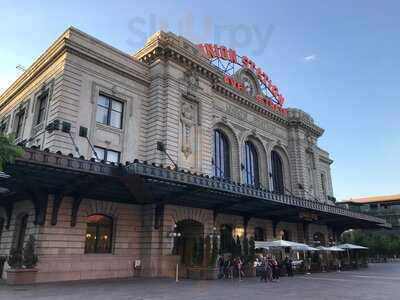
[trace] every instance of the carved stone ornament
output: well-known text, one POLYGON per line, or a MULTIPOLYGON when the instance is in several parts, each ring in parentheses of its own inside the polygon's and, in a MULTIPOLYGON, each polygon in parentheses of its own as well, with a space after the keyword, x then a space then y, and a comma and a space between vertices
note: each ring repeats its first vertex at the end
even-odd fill
POLYGON ((184 80, 187 86, 188 92, 192 91, 196 91, 199 87, 199 78, 196 72, 192 70, 190 71, 189 71, 184 74, 184 80))
POLYGON ((190 154, 191 155, 193 151, 192 146, 192 140, 193 132, 196 121, 195 112, 195 108, 193 104, 187 102, 183 102, 182 104, 181 111, 181 118, 182 126, 181 130, 182 140, 182 149, 181 149, 185 156, 185 158, 188 158, 190 154))
POLYGON ((112 94, 115 95, 118 93, 118 89, 116 85, 113 85, 111 89, 112 94))

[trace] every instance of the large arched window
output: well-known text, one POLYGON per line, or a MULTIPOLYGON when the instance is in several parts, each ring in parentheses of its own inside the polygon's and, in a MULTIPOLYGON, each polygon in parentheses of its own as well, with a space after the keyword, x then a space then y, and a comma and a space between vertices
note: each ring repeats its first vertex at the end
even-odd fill
POLYGON ((95 214, 87 217, 87 227, 85 245, 85 253, 111 253, 112 238, 113 226, 113 221, 110 217, 100 214, 95 214))
POLYGON ((225 134, 219 130, 214 130, 214 152, 213 161, 214 171, 213 169, 214 176, 224 178, 230 178, 230 152, 228 140, 225 134))
POLYGON ((233 251, 234 244, 233 233, 233 228, 232 226, 227 224, 223 224, 220 228, 220 251, 222 254, 225 253, 232 253, 233 251))
POLYGON ((259 186, 259 178, 258 157, 257 152, 254 145, 250 142, 246 141, 248 142, 245 142, 245 163, 243 167, 244 175, 244 180, 246 184, 255 185, 255 186, 259 186))
POLYGON ((21 253, 23 249, 24 245, 25 238, 27 226, 28 218, 28 214, 22 214, 24 215, 20 215, 17 219, 15 230, 14 248, 15 248, 17 252, 21 253))
POLYGON ((285 187, 284 186, 283 169, 283 165, 281 157, 276 151, 272 151, 271 155, 272 163, 272 173, 273 187, 273 191, 280 194, 284 194, 285 187))
POLYGON ((4 218, 0 217, 0 245, 1 243, 1 239, 4 226, 5 221, 4 218))
POLYGON ((291 232, 289 230, 283 229, 281 235, 282 240, 291 241, 292 237, 291 236, 291 232))
POLYGON ((263 228, 259 227, 255 227, 254 230, 254 240, 257 241, 264 241, 266 240, 265 231, 264 232, 263 228))

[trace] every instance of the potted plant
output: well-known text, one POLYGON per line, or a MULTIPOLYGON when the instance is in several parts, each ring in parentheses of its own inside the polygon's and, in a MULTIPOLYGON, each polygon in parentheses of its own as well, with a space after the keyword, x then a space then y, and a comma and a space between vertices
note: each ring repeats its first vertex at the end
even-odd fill
POLYGON ((256 269, 254 265, 255 257, 255 242, 253 236, 249 239, 245 238, 243 242, 244 246, 245 258, 245 273, 247 277, 255 277, 256 275, 256 269))
POLYGON ((30 284, 35 282, 36 274, 38 270, 35 267, 38 261, 37 255, 35 253, 35 239, 33 235, 29 235, 29 239, 26 243, 22 255, 20 250, 13 248, 11 249, 10 254, 7 260, 10 268, 7 272, 7 283, 12 285, 21 284, 30 284))
POLYGON ((219 253, 218 244, 218 238, 215 236, 211 237, 213 238, 209 237, 207 238, 208 242, 206 244, 206 250, 208 246, 209 247, 208 254, 207 259, 208 257, 207 266, 207 267, 204 273, 203 279, 213 280, 218 278, 218 275, 219 271, 217 265, 218 251, 219 253))
POLYGON ((218 256, 218 239, 215 235, 214 237, 207 236, 206 239, 200 238, 195 245, 193 261, 193 265, 188 269, 188 277, 191 279, 212 280, 218 278, 218 269, 216 263, 218 256))

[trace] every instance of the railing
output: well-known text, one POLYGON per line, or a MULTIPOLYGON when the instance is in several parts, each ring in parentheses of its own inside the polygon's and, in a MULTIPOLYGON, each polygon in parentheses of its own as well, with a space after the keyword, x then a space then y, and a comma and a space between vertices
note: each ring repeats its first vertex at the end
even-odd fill
POLYGON ((384 220, 375 217, 360 213, 351 211, 347 209, 319 202, 315 200, 311 200, 290 195, 275 194, 262 189, 257 189, 249 185, 239 184, 226 180, 218 178, 210 178, 209 176, 201 174, 200 175, 184 171, 177 171, 159 166, 136 162, 128 166, 128 172, 134 174, 157 179, 164 181, 169 180, 183 184, 187 184, 216 190, 223 192, 228 192, 241 195, 259 198, 266 201, 270 201, 282 204, 294 206, 301 208, 305 208, 317 211, 335 214, 367 221, 373 222, 378 224, 387 225, 384 220))
POLYGON ((96 162, 94 159, 86 160, 82 157, 76 159, 72 154, 64 155, 60 152, 53 153, 46 150, 42 151, 34 149, 26 149, 23 157, 17 159, 18 162, 45 165, 54 168, 60 168, 106 176, 123 176, 127 174, 132 174, 159 180, 195 186, 222 192, 231 193, 241 196, 255 197, 261 200, 279 203, 282 204, 322 212, 339 215, 371 222, 384 226, 391 227, 383 219, 357 212, 351 211, 345 208, 295 196, 289 195, 276 194, 263 189, 259 189, 248 185, 236 183, 225 179, 208 177, 208 175, 193 173, 181 170, 177 171, 153 164, 151 165, 144 162, 135 161, 125 166, 121 164, 116 165, 102 162, 96 162))

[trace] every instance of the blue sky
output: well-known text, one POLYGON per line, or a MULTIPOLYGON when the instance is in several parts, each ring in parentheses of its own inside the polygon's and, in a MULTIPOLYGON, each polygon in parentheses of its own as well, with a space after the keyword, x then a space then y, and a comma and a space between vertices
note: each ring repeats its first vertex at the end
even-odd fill
POLYGON ((399 83, 400 55, 400 1, 343 0, 331 1, 219 1, 118 1, 69 1, 67 6, 58 1, 14 1, 2 0, 0 14, 0 32, 2 39, 0 46, 0 93, 21 74, 15 67, 18 63, 27 67, 69 26, 74 26, 128 53, 132 53, 144 43, 145 37, 162 28, 185 36, 197 42, 215 42, 235 48, 241 53, 249 56, 270 75, 286 99, 286 106, 300 108, 311 114, 317 123, 327 130, 319 142, 320 146, 329 151, 335 161, 332 167, 334 191, 337 198, 399 193, 400 150, 400 100, 399 83))

